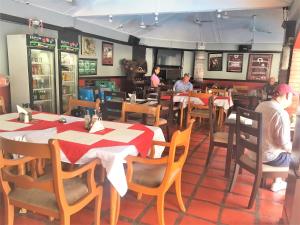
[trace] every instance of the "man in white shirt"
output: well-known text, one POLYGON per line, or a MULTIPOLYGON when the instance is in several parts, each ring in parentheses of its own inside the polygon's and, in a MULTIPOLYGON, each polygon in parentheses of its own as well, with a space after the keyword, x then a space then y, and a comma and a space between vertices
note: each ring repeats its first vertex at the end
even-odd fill
POLYGON ((193 89, 193 85, 189 82, 190 78, 190 77, 188 73, 185 73, 182 79, 182 80, 175 81, 177 82, 175 83, 173 88, 175 92, 185 92, 192 91, 193 89))
MULTIPOLYGON (((262 139, 263 163, 273 166, 282 167, 288 166, 291 160, 291 156, 292 144, 290 134, 290 120, 289 115, 285 109, 292 104, 292 96, 298 93, 294 92, 290 86, 286 84, 279 84, 275 89, 273 95, 272 100, 263 102, 258 105, 255 111, 262 113, 262 120, 263 126, 262 139)), ((278 191, 286 188, 286 182, 277 177, 271 188, 272 191, 278 191)))

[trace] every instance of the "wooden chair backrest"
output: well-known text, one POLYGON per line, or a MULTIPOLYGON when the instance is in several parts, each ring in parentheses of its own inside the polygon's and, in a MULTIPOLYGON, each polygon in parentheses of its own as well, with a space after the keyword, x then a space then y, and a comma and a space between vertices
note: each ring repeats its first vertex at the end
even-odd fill
POLYGON ((3 113, 3 114, 8 113, 6 111, 5 102, 3 96, 0 96, 0 114, 3 113))
POLYGON ((118 110, 122 111, 122 104, 126 99, 126 92, 118 92, 108 91, 104 91, 104 105, 105 109, 103 110, 110 110, 108 109, 118 110))
POLYGON ((71 111, 76 107, 81 107, 94 109, 99 110, 100 108, 100 100, 98 97, 95 102, 87 101, 83 100, 79 100, 74 98, 71 96, 70 96, 68 105, 68 109, 66 113, 67 115, 71 115, 71 111))
MULTIPOLYGON (((25 188, 23 189, 33 188, 43 190, 49 192, 55 192, 54 184, 53 180, 39 181, 26 174, 26 165, 30 165, 32 163, 37 159, 50 159, 52 156, 49 145, 47 144, 38 144, 23 142, 15 141, 3 138, 0 138, 0 147, 1 151, 0 158, 0 182, 3 190, 5 194, 9 193, 11 189, 10 182, 14 187, 25 188), (13 168, 17 169, 16 173, 11 172, 13 168), (8 156, 15 156, 16 159, 14 159, 8 156), (24 157, 17 157, 22 156, 24 157)), ((59 158, 59 153, 55 155, 59 158)), ((60 158, 56 160, 60 162, 60 158)), ((53 167, 57 166, 55 163, 53 167)))
POLYGON ((172 91, 160 91, 158 95, 158 104, 162 106, 160 107, 164 107, 165 106, 169 108, 169 112, 170 114, 173 110, 174 103, 173 100, 174 92, 172 91), (169 99, 164 99, 166 97, 169 99))
POLYGON ((202 105, 194 103, 193 102, 191 99, 192 98, 199 98, 200 100, 203 99, 210 99, 211 95, 212 97, 213 95, 209 93, 201 93, 189 92, 188 107, 188 111, 191 112, 193 108, 206 109, 210 108, 209 107, 208 105, 202 105))
MULTIPOLYGON (((261 113, 239 107, 238 107, 237 111, 236 122, 237 127, 236 128, 236 135, 237 157, 237 163, 241 163, 239 160, 242 155, 245 154, 245 150, 250 151, 256 155, 256 171, 262 171, 262 115, 261 113), (246 118, 252 120, 252 125, 246 125, 244 122, 246 118)), ((252 153, 247 153, 250 154, 252 153)), ((251 172, 251 168, 250 169, 251 172)))
POLYGON ((219 96, 226 96, 227 95, 227 91, 224 89, 220 89, 212 88, 214 89, 210 89, 208 90, 212 93, 211 94, 219 96))
POLYGON ((133 113, 144 114, 152 116, 155 118, 154 126, 158 126, 159 125, 160 111, 161 106, 159 105, 155 106, 151 106, 144 104, 131 103, 127 102, 123 102, 122 107, 121 120, 122 122, 126 122, 127 120, 127 113, 133 113))
POLYGON ((174 177, 174 173, 177 173, 183 166, 186 160, 188 153, 189 149, 190 139, 193 123, 196 121, 193 119, 191 119, 188 125, 187 129, 186 129, 182 131, 178 130, 173 134, 171 139, 168 157, 168 161, 166 170, 164 178, 162 185, 164 185, 169 182, 174 177), (180 150, 179 149, 183 148, 183 150, 177 160, 175 160, 176 151, 180 150))

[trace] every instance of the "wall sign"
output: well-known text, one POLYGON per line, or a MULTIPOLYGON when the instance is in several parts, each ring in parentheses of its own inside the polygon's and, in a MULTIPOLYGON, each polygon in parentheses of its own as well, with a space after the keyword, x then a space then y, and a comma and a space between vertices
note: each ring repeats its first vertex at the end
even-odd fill
POLYGON ((60 50, 69 52, 78 53, 79 51, 79 43, 74 41, 71 41, 59 40, 59 48, 60 50))
POLYGON ((102 43, 102 65, 106 65, 113 66, 113 43, 103 42, 102 43))
POLYGON ((93 75, 97 75, 97 59, 92 59, 80 58, 78 62, 78 63, 79 76, 86 76, 93 75))
POLYGON ((54 38, 40 36, 38 35, 27 35, 27 45, 30 47, 40 48, 55 49, 56 45, 56 42, 54 38))
POLYGON ((236 72, 240 73, 242 72, 243 62, 243 54, 228 54, 227 57, 227 72, 236 72))
POLYGON ((208 56, 208 71, 222 71, 223 55, 222 53, 209 53, 208 56))
POLYGON ((270 75, 271 67, 272 63, 272 59, 273 55, 271 54, 250 54, 249 57, 248 68, 247 79, 249 80, 253 80, 264 81, 269 79, 270 75))

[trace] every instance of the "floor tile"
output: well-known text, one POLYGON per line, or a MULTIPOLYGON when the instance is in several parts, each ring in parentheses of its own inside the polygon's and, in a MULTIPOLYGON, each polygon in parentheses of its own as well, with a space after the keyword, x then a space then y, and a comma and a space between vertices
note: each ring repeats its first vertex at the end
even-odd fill
POLYGON ((220 190, 225 191, 227 187, 227 181, 225 180, 218 179, 216 178, 206 177, 201 185, 205 187, 216 189, 220 190))
POLYGON ((210 189, 211 188, 200 187, 197 191, 194 197, 196 199, 208 201, 213 202, 219 204, 221 204, 223 200, 224 196, 224 192, 210 189))
MULTIPOLYGON (((143 218, 142 217, 141 222, 149 224, 154 224, 152 225, 158 224, 158 220, 156 206, 154 207, 149 208, 143 218)), ((164 211, 165 224, 167 225, 171 225, 174 224, 179 215, 176 212, 166 209, 164 211)))
POLYGON ((217 222, 219 210, 220 210, 220 207, 214 204, 208 203, 203 201, 193 200, 192 200, 190 205, 187 211, 187 213, 195 216, 203 218, 209 220, 213 222, 217 222))
POLYGON ((180 223, 180 225, 198 225, 196 224, 201 225, 213 225, 216 223, 205 221, 207 220, 196 218, 197 217, 188 216, 184 216, 180 223))
POLYGON ((254 214, 249 213, 240 211, 240 210, 235 209, 231 209, 225 208, 222 213, 221 220, 221 221, 223 224, 234 225, 240 224, 241 225, 248 225, 255 224, 255 218, 254 214))

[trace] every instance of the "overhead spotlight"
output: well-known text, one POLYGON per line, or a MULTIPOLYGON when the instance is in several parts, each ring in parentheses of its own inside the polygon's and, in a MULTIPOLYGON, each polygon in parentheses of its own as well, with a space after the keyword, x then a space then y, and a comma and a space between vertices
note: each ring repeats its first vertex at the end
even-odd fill
POLYGON ((112 15, 109 15, 109 22, 112 23, 112 15))
POLYGON ((217 9, 217 12, 220 13, 222 12, 222 9, 217 9))

